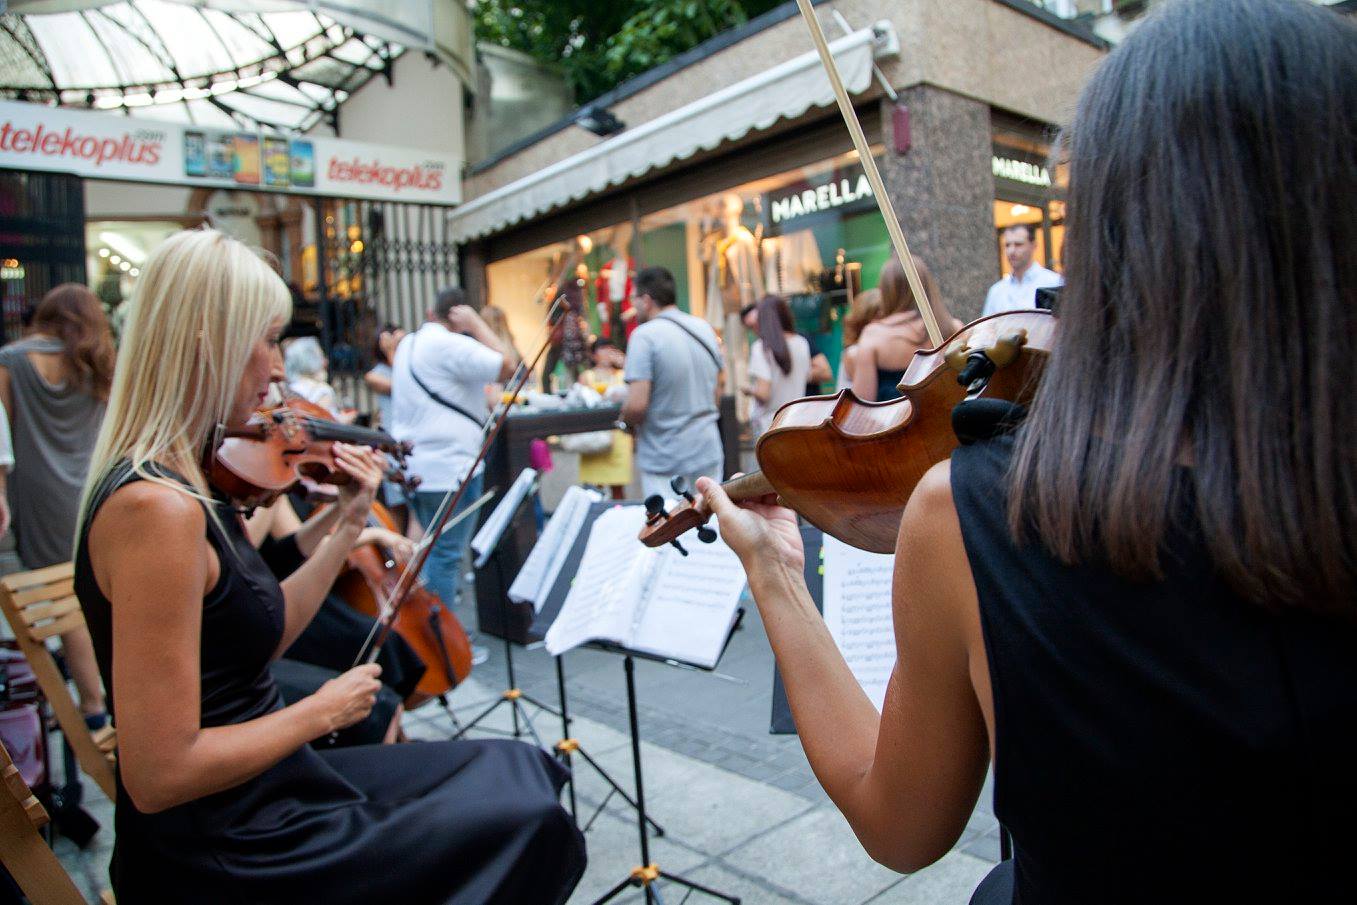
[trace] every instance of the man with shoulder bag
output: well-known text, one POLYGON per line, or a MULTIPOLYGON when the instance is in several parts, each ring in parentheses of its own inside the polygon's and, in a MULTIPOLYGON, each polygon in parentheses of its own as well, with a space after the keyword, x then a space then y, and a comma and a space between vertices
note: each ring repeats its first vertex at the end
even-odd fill
POLYGON ((664 267, 647 267, 635 277, 635 307, 640 323, 628 342, 624 376, 629 391, 622 412, 622 420, 636 436, 636 464, 641 472, 642 494, 671 496, 670 478, 684 476, 691 486, 698 476, 722 477, 723 450, 718 426, 720 381, 722 369, 720 344, 714 331, 704 320, 682 312, 676 305, 676 286, 672 274, 664 267))
MULTIPOLYGON (((400 341, 392 363, 392 436, 415 445, 409 460, 410 471, 422 479, 419 490, 411 494, 411 509, 427 531, 445 497, 462 481, 482 443, 482 428, 489 415, 485 385, 509 380, 515 365, 502 342, 474 309, 466 305, 463 290, 454 287, 442 290, 422 327, 400 341)), ((446 605, 452 608, 459 596, 462 556, 473 526, 470 518, 447 531, 435 541, 423 571, 424 580, 446 605)), ((470 476, 458 510, 466 508, 480 496, 483 475, 479 470, 470 476)), ((483 647, 474 646, 473 662, 482 663, 487 653, 483 647)))

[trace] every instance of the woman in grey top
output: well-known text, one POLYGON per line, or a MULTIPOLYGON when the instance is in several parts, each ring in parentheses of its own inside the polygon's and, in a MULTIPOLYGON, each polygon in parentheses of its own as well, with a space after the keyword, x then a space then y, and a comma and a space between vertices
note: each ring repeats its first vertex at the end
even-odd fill
MULTIPOLYGON (((111 384, 115 354, 107 319, 97 298, 85 286, 71 283, 56 287, 43 298, 34 315, 30 335, 0 350, 0 395, 12 432, 14 463, 8 482, 8 496, 19 557, 25 568, 35 569, 70 561, 80 497, 111 384)), ((85 715, 92 716, 104 713, 103 693, 88 631, 83 629, 63 635, 63 645, 85 715)))

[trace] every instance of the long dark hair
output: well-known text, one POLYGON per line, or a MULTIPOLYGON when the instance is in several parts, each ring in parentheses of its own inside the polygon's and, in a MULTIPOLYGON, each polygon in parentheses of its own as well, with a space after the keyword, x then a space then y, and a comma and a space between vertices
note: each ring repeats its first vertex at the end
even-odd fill
POLYGON ((63 346, 62 355, 69 378, 99 400, 106 401, 109 395, 116 356, 108 320, 98 298, 86 286, 75 283, 64 283, 50 290, 35 309, 31 330, 58 338, 63 346))
POLYGON ((1012 471, 1011 526, 1018 537, 1030 528, 1063 561, 1102 560, 1127 577, 1157 577, 1174 517, 1191 500, 1193 519, 1186 527, 1201 536, 1218 571, 1242 597, 1258 603, 1357 616, 1357 410, 1344 377, 1357 344, 1357 90, 1357 27, 1328 10, 1295 0, 1198 0, 1167 4, 1104 61, 1084 91, 1064 144, 1070 176, 1059 343, 1019 439, 1012 471))
POLYGON ((785 334, 794 332, 794 321, 788 303, 777 295, 766 295, 757 303, 757 331, 765 352, 771 356, 784 375, 791 373, 791 356, 785 334))

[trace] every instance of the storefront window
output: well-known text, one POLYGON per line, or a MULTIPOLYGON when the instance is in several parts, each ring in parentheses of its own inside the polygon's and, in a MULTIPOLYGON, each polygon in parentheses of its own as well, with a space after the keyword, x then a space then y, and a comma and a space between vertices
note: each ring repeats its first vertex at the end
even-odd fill
POLYGON ((1011 269, 1002 252, 1002 235, 1007 228, 1017 225, 1030 225, 1034 228, 1036 249, 1034 256, 1036 263, 1058 272, 1063 272, 1064 203, 1061 199, 1066 183, 1066 167, 1050 167, 1051 146, 1047 135, 1035 124, 1011 122, 997 116, 993 138, 992 169, 996 190, 994 209, 996 276, 1007 276, 1011 269))
MULTIPOLYGON (((678 306, 709 321, 725 339, 729 351, 746 348, 739 320, 740 310, 768 293, 784 296, 792 307, 798 327, 837 366, 841 343, 840 319, 855 294, 874 285, 890 252, 889 237, 856 154, 850 153, 687 202, 488 265, 489 302, 504 309, 517 342, 525 351, 535 344, 547 307, 558 292, 565 292, 584 318, 585 343, 604 336, 624 345, 635 324, 632 300, 635 273, 652 264, 667 267, 676 277, 678 306)), ((730 361, 742 372, 743 362, 737 356, 730 361)), ((569 360, 557 372, 563 376, 569 360)))

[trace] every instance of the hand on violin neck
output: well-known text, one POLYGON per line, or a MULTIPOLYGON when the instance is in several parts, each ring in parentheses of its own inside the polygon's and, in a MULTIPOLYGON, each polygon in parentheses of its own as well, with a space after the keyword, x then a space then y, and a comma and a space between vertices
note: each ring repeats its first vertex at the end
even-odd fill
POLYGON ((382 454, 368 448, 335 442, 333 449, 334 459, 338 469, 350 476, 350 481, 339 488, 338 506, 341 523, 360 528, 365 524, 371 506, 381 482, 385 463, 382 454))
POLYGON ((799 577, 804 564, 804 552, 796 515, 792 510, 776 505, 774 496, 734 503, 717 482, 706 477, 697 479, 696 489, 700 495, 699 508, 713 513, 718 519, 721 537, 739 556, 752 582, 756 574, 768 569, 788 571, 799 577))

